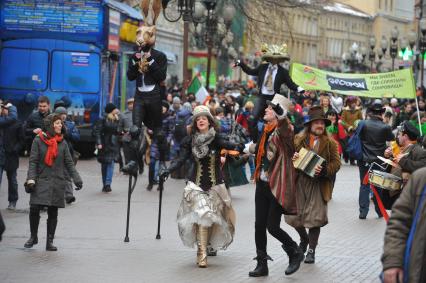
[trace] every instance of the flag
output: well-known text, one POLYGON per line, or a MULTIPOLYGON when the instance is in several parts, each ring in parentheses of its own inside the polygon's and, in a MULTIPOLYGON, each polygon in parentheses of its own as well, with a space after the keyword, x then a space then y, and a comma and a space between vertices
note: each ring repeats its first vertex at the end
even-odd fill
POLYGON ((206 101, 205 100, 209 97, 209 94, 205 87, 202 84, 198 76, 197 76, 193 78, 193 79, 187 90, 187 93, 194 93, 196 98, 196 101, 202 104, 206 101))

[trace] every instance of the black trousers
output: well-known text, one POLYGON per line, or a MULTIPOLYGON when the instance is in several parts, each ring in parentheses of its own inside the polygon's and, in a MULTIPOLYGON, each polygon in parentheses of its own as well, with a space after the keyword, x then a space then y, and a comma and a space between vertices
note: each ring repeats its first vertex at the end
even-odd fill
POLYGON ((6 228, 1 214, 0 212, 0 242, 2 239, 2 235, 4 232, 6 228))
POLYGON ((266 105, 267 107, 266 101, 271 100, 273 99, 274 95, 265 95, 259 94, 256 98, 253 111, 248 120, 248 124, 250 136, 255 144, 258 140, 259 133, 257 125, 259 120, 262 119, 265 113, 266 105))
POLYGON ((255 202, 255 242, 257 251, 264 252, 266 255, 267 239, 266 230, 268 232, 285 246, 295 246, 297 245, 292 239, 280 226, 281 218, 284 212, 281 206, 275 198, 272 193, 268 183, 260 180, 256 183, 255 202))
MULTIPOLYGON (((47 206, 48 212, 47 210, 48 215, 48 219, 52 220, 56 220, 58 216, 58 207, 52 206, 47 206)), ((43 208, 45 206, 41 205, 30 205, 30 218, 31 216, 35 217, 39 217, 40 216, 40 212, 43 208)))
MULTIPOLYGON (((136 126, 140 129, 142 129, 142 123, 149 129, 153 130, 153 136, 154 142, 158 143, 160 156, 160 161, 165 161, 167 150, 167 143, 166 139, 165 134, 162 129, 162 101, 160 91, 154 91, 146 93, 136 93, 134 103, 134 107, 132 115, 133 123, 136 126)), ((132 154, 132 159, 138 163, 137 157, 140 144, 139 142, 138 145, 134 150, 134 154, 132 154)))

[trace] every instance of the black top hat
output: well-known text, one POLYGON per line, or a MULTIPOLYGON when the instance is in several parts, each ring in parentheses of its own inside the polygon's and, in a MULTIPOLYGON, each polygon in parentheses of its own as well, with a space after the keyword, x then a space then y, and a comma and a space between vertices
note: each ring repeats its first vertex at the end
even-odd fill
POLYGON ((330 120, 326 118, 325 114, 321 106, 313 106, 315 107, 311 107, 308 112, 308 120, 303 124, 306 125, 316 120, 322 120, 324 121, 326 126, 328 126, 332 123, 331 122, 330 120))

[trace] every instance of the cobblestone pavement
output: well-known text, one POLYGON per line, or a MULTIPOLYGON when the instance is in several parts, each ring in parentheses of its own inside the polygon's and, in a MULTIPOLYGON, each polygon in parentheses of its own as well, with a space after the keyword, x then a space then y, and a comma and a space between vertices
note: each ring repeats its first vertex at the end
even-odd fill
MULTIPOLYGON (((46 230, 45 226, 46 212, 42 216, 39 232, 39 244, 31 249, 24 249, 23 245, 29 235, 28 212, 28 197, 22 187, 26 175, 27 159, 22 159, 18 174, 20 198, 15 212, 6 211, 7 204, 7 179, 3 178, 0 193, 0 207, 7 226, 7 230, 0 245, 0 282, 147 282, 315 282, 379 282, 380 260, 385 223, 376 217, 373 208, 365 221, 358 220, 358 168, 344 165, 338 174, 333 199, 329 204, 329 224, 322 229, 314 265, 303 264, 298 272, 290 276, 283 275, 288 260, 277 241, 269 236, 268 252, 274 260, 269 264, 270 274, 267 278, 249 278, 247 274, 256 265, 252 259, 255 255, 254 234, 254 184, 231 188, 237 219, 235 242, 225 251, 219 251, 218 256, 208 258, 208 269, 198 269, 195 264, 196 250, 184 247, 179 238, 175 220, 184 182, 180 180, 169 179, 166 183, 163 201, 163 212, 160 241, 155 239, 157 223, 158 193, 155 188, 151 192, 144 190, 147 183, 147 172, 142 175, 133 194, 129 243, 124 243, 128 178, 117 173, 117 165, 110 195, 101 192, 100 165, 94 160, 79 161, 77 167, 84 181, 84 190, 75 193, 77 202, 59 211, 59 220, 55 242, 59 252, 45 252, 44 247, 46 230)), ((282 227, 296 239, 296 233, 283 222, 282 227)))

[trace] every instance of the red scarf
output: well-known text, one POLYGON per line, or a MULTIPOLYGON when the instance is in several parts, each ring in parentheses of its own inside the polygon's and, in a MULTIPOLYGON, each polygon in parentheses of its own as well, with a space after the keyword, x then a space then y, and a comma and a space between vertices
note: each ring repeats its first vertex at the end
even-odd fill
POLYGON ((47 153, 46 153, 44 161, 47 166, 51 167, 58 154, 58 142, 61 142, 63 139, 62 135, 57 135, 57 134, 53 137, 49 137, 49 135, 42 132, 40 132, 39 135, 40 139, 48 146, 47 153))
POLYGON ((265 153, 264 150, 266 139, 269 133, 276 129, 277 124, 277 120, 273 122, 267 123, 264 128, 261 139, 259 144, 258 151, 256 158, 256 167, 254 175, 255 180, 258 180, 260 176, 260 168, 262 163, 262 159, 265 153))

